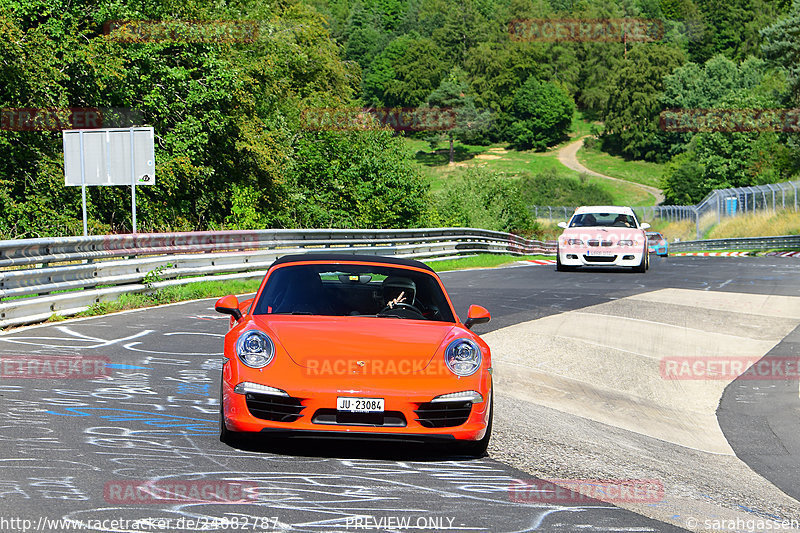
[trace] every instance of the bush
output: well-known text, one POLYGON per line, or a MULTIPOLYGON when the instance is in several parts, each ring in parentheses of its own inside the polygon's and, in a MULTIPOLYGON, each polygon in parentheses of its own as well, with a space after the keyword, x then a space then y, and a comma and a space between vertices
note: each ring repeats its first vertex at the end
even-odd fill
POLYGON ((473 227, 525 235, 537 235, 542 231, 522 200, 517 180, 503 179, 497 173, 479 167, 467 169, 443 191, 433 198, 434 224, 449 227, 473 227))
POLYGON ((519 186, 522 202, 528 206, 538 205, 547 206, 609 205, 614 203, 613 196, 595 184, 587 182, 585 178, 575 178, 561 175, 554 169, 548 169, 535 176, 529 175, 521 179, 519 186))
POLYGON ((288 183, 289 197, 288 207, 293 225, 300 227, 385 228, 413 227, 422 225, 426 215, 426 198, 428 186, 404 143, 387 130, 344 132, 306 132, 295 145, 296 154, 290 171, 288 183))

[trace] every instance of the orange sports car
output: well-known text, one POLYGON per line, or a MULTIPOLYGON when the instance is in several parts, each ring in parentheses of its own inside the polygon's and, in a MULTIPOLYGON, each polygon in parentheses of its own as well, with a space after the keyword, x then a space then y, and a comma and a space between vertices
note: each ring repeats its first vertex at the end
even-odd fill
POLYGON ((430 267, 418 261, 374 256, 310 254, 284 256, 272 264, 254 298, 240 303, 234 295, 217 300, 216 311, 231 315, 231 328, 225 338, 221 393, 220 439, 225 443, 251 433, 357 438, 394 437, 407 440, 442 441, 456 443, 463 454, 482 455, 489 444, 492 422, 492 372, 489 346, 469 328, 490 319, 490 313, 479 305, 470 306, 466 322, 460 322, 439 277, 430 267))

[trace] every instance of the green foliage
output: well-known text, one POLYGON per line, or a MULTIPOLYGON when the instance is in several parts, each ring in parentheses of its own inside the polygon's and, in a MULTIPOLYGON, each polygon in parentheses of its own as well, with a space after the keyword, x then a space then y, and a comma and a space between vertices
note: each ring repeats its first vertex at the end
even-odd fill
POLYGON ((424 103, 429 94, 437 87, 445 72, 445 66, 442 60, 442 51, 432 39, 426 38, 417 38, 410 42, 396 65, 392 66, 396 77, 386 87, 384 91, 384 101, 387 106, 408 107, 414 107, 424 103))
POLYGON ((666 140, 660 129, 658 117, 663 108, 660 100, 664 77, 672 73, 684 60, 683 53, 678 49, 668 45, 657 44, 637 45, 630 51, 614 79, 614 90, 609 98, 608 107, 604 114, 605 127, 602 138, 604 149, 630 159, 644 159, 650 161, 659 161, 664 159, 666 140))
POLYGON ((142 284, 146 286, 148 289, 152 288, 152 284, 164 281, 162 274, 167 270, 176 266, 170 263, 166 263, 155 268, 147 272, 142 279, 142 284))
POLYGON ((522 200, 525 205, 556 205, 567 206, 590 205, 606 205, 613 204, 613 199, 610 194, 596 185, 585 180, 561 175, 556 170, 548 169, 536 175, 523 177, 519 185, 522 200))
POLYGON ((575 106, 571 97, 560 87, 554 83, 540 81, 531 76, 515 94, 511 114, 514 121, 508 131, 512 146, 518 149, 528 149, 532 148, 538 151, 543 151, 549 146, 565 139, 571 127, 572 118, 575 112, 575 106))
POLYGON ((469 94, 469 88, 464 80, 465 74, 461 69, 456 68, 445 78, 441 82, 438 88, 431 93, 427 100, 427 105, 432 108, 444 109, 454 120, 453 126, 445 131, 427 137, 433 151, 440 140, 449 140, 450 148, 450 162, 454 162, 454 141, 458 139, 466 143, 487 142, 487 131, 490 126, 490 114, 486 111, 477 111, 473 97, 469 94))
MULTIPOLYGON (((201 3, 174 6, 166 1, 135 5, 110 4, 90 11, 81 3, 10 0, 0 15, 0 59, 4 64, 4 83, 0 88, 0 107, 117 107, 135 109, 156 132, 157 185, 137 190, 139 230, 193 230, 226 227, 251 228, 299 225, 400 225, 418 223, 425 197, 414 171, 385 133, 344 135, 349 141, 326 143, 326 157, 335 162, 365 157, 348 166, 348 190, 358 199, 335 211, 302 200, 335 187, 336 176, 329 170, 332 182, 310 191, 295 172, 307 167, 310 149, 300 116, 306 107, 351 106, 361 80, 357 66, 342 60, 320 14, 304 3, 226 5, 201 3), (261 32, 256 42, 117 42, 113 37, 96 33, 104 20, 126 19, 232 20, 247 18, 259 21, 261 32)), ((0 237, 16 237, 76 234, 81 231, 80 189, 63 187, 61 134, 47 131, 0 131, 0 237)), ((130 230, 130 192, 122 187, 94 187, 87 190, 90 231, 103 233, 130 230)), ((363 47, 349 50, 360 60, 382 47, 386 27, 375 34, 365 19, 363 47)), ((428 84, 408 88, 409 99, 424 99, 439 80, 438 75, 428 84)), ((400 13, 399 3, 385 0, 381 13, 400 13)), ((409 87, 415 83, 416 71, 406 73, 409 87)))
POLYGON ((466 170, 435 198, 436 222, 445 227, 453 226, 472 227, 529 235, 537 233, 540 229, 521 197, 518 181, 501 178, 497 173, 478 167, 473 167, 466 170))
POLYGON ((664 192, 666 204, 679 205, 691 205, 698 202, 697 198, 703 198, 707 192, 703 184, 703 178, 704 168, 696 160, 693 153, 683 153, 675 157, 667 164, 661 186, 664 192))
MULTIPOLYGON (((691 204, 701 201, 713 188, 739 187, 788 180, 796 167, 792 161, 791 152, 777 133, 766 131, 739 132, 738 131, 671 134, 669 152, 676 155, 666 170, 663 180, 666 203, 691 204)), ((786 86, 781 77, 769 72, 763 60, 751 57, 739 64, 721 55, 712 58, 702 65, 687 63, 665 78, 662 100, 667 108, 708 109, 768 109, 778 107, 786 97, 786 86)))
POLYGON ((288 201, 292 225, 302 227, 340 227, 361 228, 384 227, 413 227, 423 225, 427 212, 426 199, 427 185, 411 155, 399 138, 393 137, 391 132, 380 130, 373 131, 304 133, 298 140, 295 148, 297 155, 287 177, 293 192, 288 201))
POLYGON ((781 19, 761 31, 761 36, 763 40, 762 49, 765 57, 786 70, 791 91, 791 104, 795 105, 800 102, 800 0, 794 0, 791 9, 785 18, 781 19))
MULTIPOLYGON (((151 0, 147 2, 91 4, 83 0, 3 0, 0 4, 0 60, 3 65, 0 108, 133 108, 156 130, 157 186, 138 189, 139 231, 307 226, 405 226, 431 223, 440 203, 428 201, 418 168, 388 132, 312 132, 303 128, 303 113, 306 108, 429 105, 457 109, 460 123, 443 137, 469 143, 510 142, 516 147, 542 149, 562 139, 576 103, 590 120, 604 120, 603 149, 629 158, 664 161, 676 156, 665 177, 668 201, 695 200, 712 186, 786 179, 800 167, 800 145, 793 134, 718 133, 670 134, 658 130, 658 115, 664 107, 715 107, 726 105, 789 107, 800 105, 800 1, 718 0, 296 0, 271 3, 151 0), (526 41, 510 37, 508 21, 552 17, 589 19, 639 17, 664 19, 665 36, 659 43, 526 41), (261 31, 255 42, 121 42, 101 32, 103 21, 123 19, 188 21, 257 20, 261 31), (485 123, 491 112, 491 129, 475 128, 485 123)), ((81 230, 80 189, 63 187, 62 145, 59 131, 0 131, 0 238, 78 234, 81 230)), ((89 228, 94 234, 131 230, 129 191, 122 186, 88 189, 89 228)), ((524 227, 500 214, 502 225, 524 227)))
POLYGON ((702 62, 717 54, 722 54, 734 60, 742 60, 750 55, 758 54, 760 41, 759 31, 773 23, 777 17, 786 13, 788 1, 752 0, 696 0, 696 4, 704 26, 703 31, 691 51, 691 60, 702 62))

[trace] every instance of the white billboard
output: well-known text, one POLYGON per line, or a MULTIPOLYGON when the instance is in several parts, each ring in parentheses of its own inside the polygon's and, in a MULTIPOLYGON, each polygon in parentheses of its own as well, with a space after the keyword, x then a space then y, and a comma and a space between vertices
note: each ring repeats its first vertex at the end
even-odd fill
POLYGON ((63 130, 65 185, 72 186, 155 185, 154 131, 153 127, 134 127, 84 130, 63 130))

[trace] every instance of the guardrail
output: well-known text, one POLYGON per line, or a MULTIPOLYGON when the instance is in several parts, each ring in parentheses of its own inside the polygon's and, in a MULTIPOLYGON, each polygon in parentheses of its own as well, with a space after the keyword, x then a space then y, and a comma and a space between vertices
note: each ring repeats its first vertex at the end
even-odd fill
POLYGON ((312 251, 393 256, 422 259, 432 259, 479 253, 499 253, 521 255, 555 252, 555 243, 528 240, 512 234, 471 228, 430 228, 407 230, 264 230, 93 236, 0 241, 0 324, 0 328, 43 321, 55 314, 66 316, 77 314, 94 304, 115 299, 122 293, 145 292, 172 285, 187 284, 199 281, 260 278, 275 259, 282 255, 312 251))
POLYGON ((669 250, 677 252, 688 251, 731 250, 757 250, 780 249, 800 249, 800 235, 791 235, 787 236, 757 237, 701 240, 697 241, 682 241, 669 244, 669 250))

